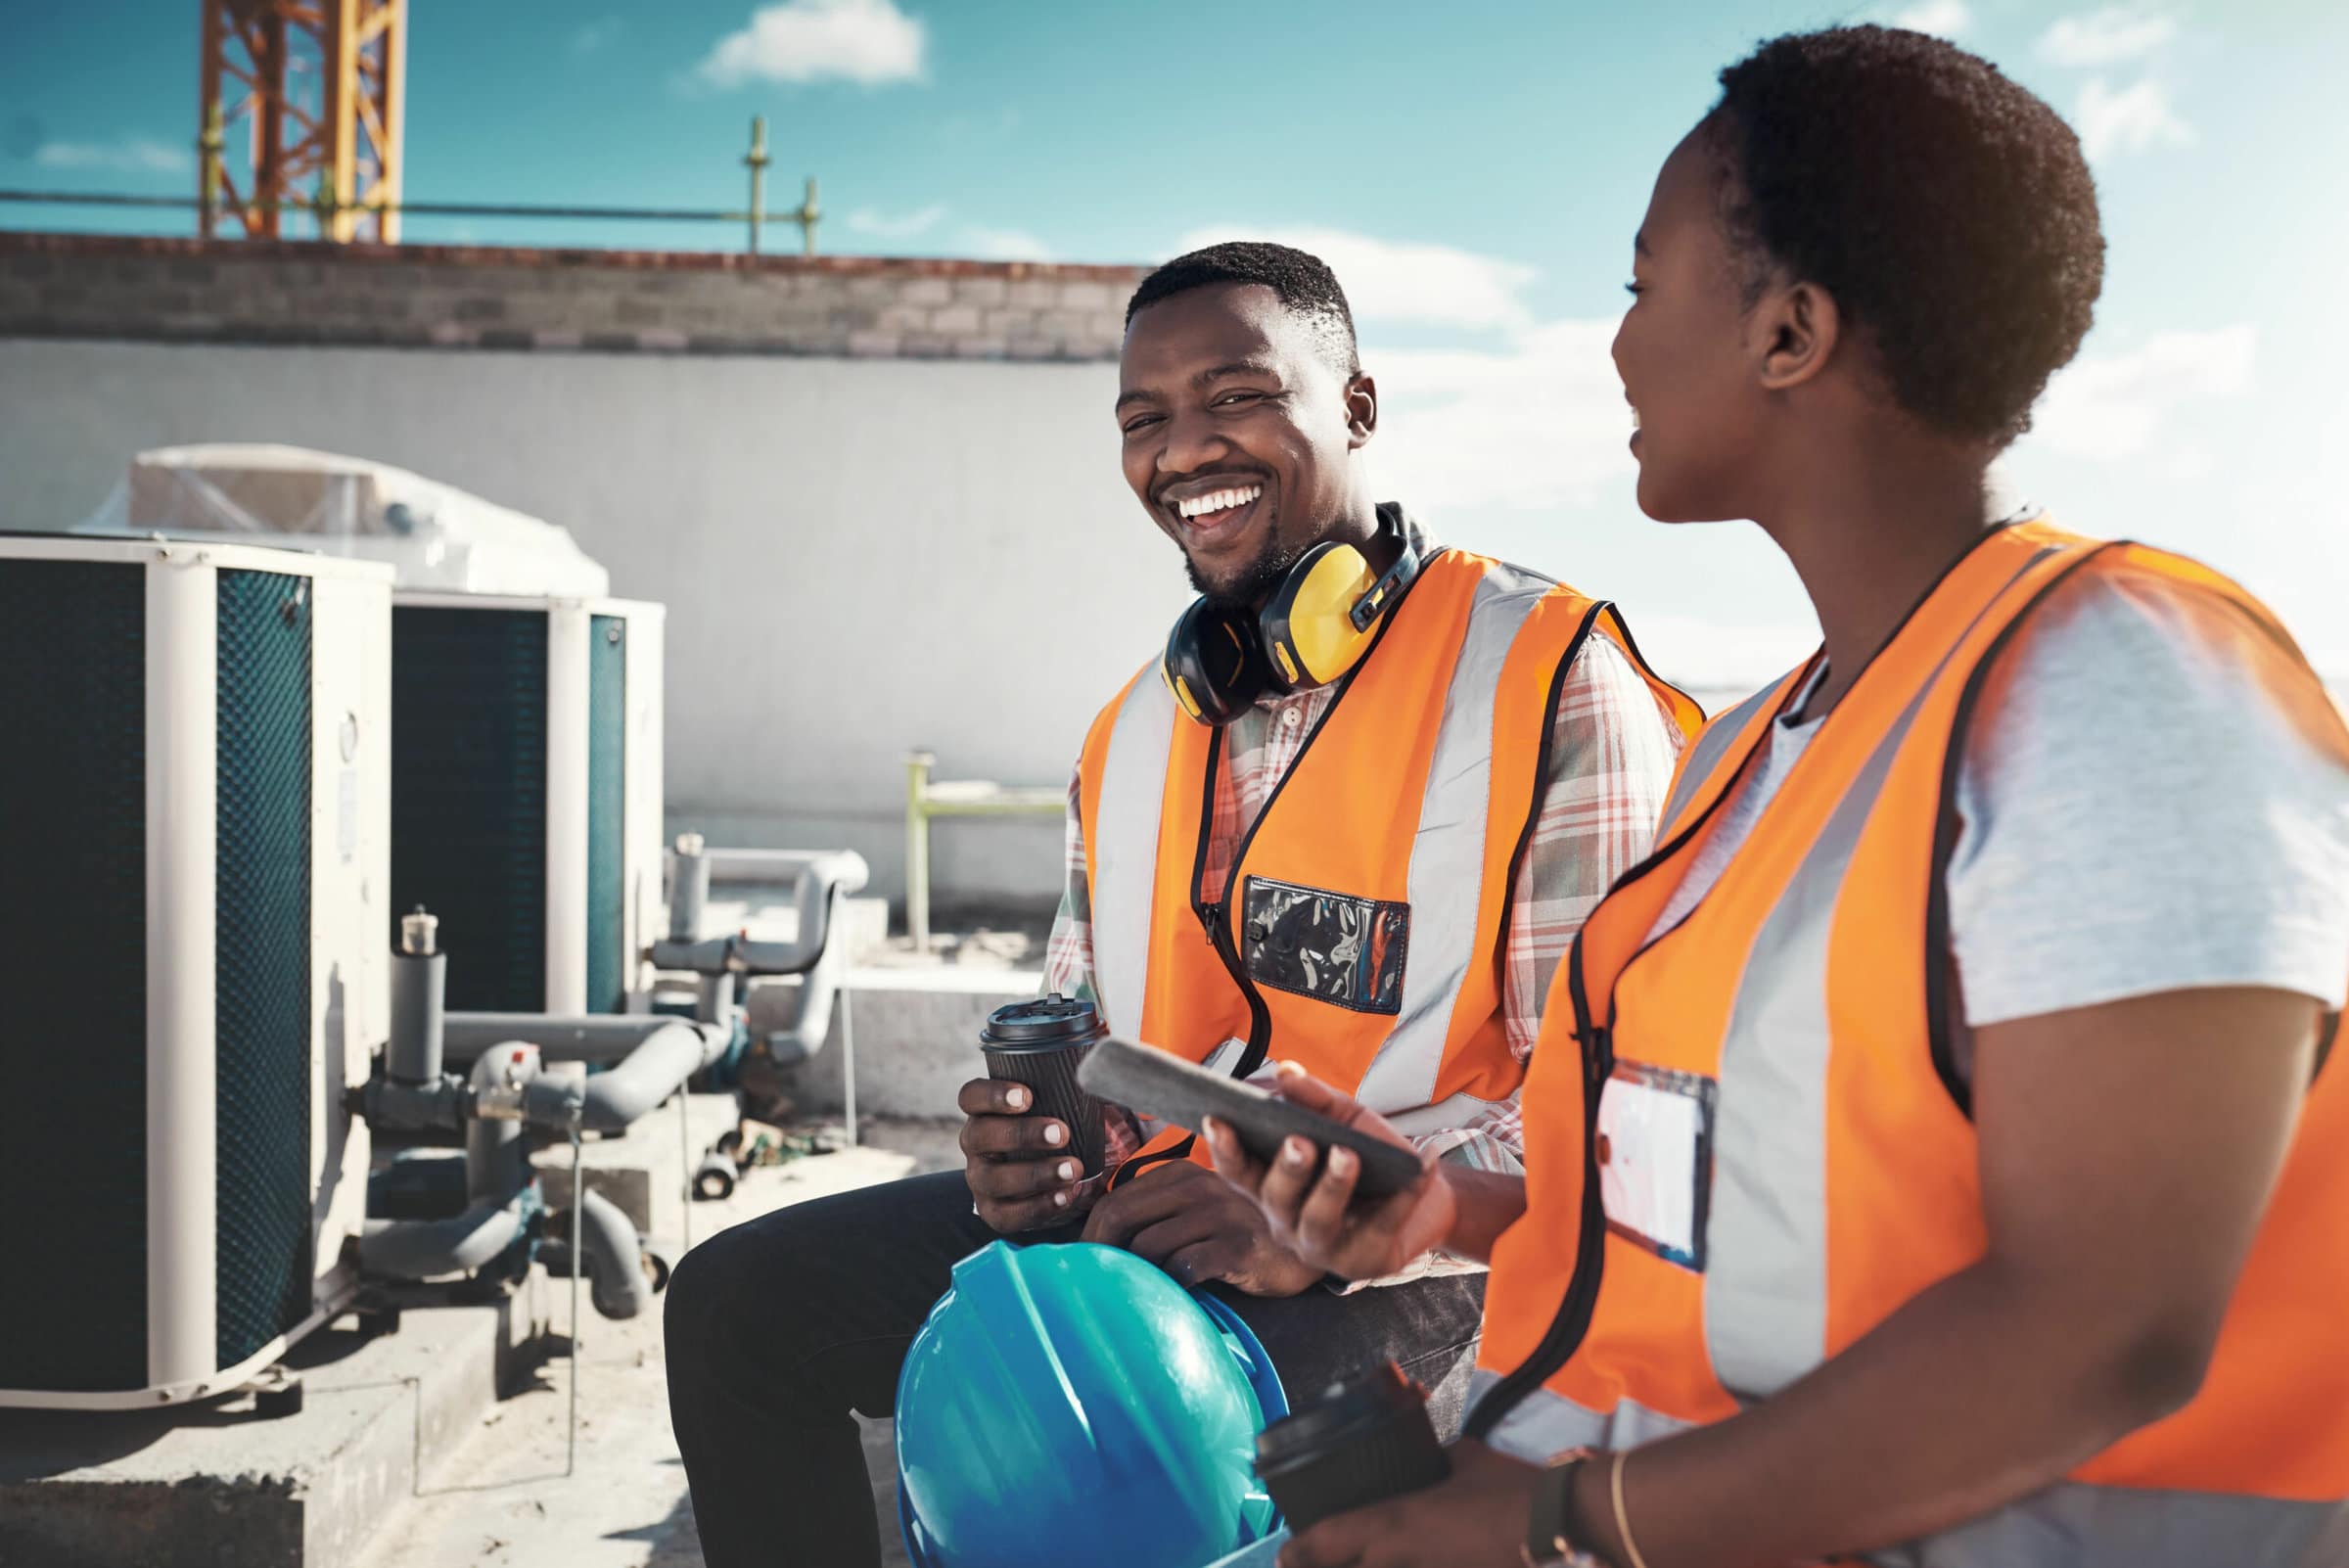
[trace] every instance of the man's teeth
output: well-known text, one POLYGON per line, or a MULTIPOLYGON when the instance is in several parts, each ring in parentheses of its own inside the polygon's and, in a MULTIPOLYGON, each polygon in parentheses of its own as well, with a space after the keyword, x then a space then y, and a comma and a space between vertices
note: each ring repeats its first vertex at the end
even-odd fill
POLYGON ((1178 515, 1185 519, 1240 507, 1257 499, 1263 493, 1261 484, 1215 492, 1181 501, 1177 506, 1178 515))
POLYGON ((1635 432, 1640 430, 1640 417, 1638 411, 1635 405, 1631 410, 1632 421, 1635 432))

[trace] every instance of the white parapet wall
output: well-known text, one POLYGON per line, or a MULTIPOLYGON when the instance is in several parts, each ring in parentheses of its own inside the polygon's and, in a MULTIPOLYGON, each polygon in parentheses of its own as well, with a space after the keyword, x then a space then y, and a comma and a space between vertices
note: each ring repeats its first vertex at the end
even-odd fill
MULTIPOLYGON (((668 797, 669 821, 726 845, 856 849, 892 901, 902 897, 904 752, 918 745, 938 754, 938 777, 1064 784, 1091 715, 1155 649, 1187 593, 1177 559, 1123 484, 1114 420, 1116 327, 1130 270, 842 261, 820 271, 513 262, 320 259, 317 247, 146 256, 157 242, 129 242, 143 259, 0 254, 0 530, 66 529, 91 512, 141 448, 198 440, 278 440, 381 459, 561 525, 610 570, 614 593, 668 604, 668 797), (625 315, 631 301, 672 323, 625 338, 562 329, 565 312, 625 315), (239 318, 284 313, 241 337, 239 318), (411 337, 365 326, 404 321, 411 337)), ((933 853, 935 898, 1049 899, 1062 875, 1058 824, 1032 819, 940 824, 933 853)))

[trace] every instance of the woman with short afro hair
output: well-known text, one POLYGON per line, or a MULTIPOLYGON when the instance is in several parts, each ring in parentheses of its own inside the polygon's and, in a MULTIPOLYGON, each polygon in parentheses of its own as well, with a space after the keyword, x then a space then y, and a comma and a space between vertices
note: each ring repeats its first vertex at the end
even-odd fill
MULTIPOLYGON (((1977 56, 1916 33, 1865 25, 1775 39, 1722 74, 1722 100, 1666 159, 1635 242, 1632 300, 1612 351, 1633 407, 1640 507, 1663 523, 1752 519, 1790 557, 1824 632, 1805 664, 1707 727, 1684 754, 1652 856, 1614 885, 1563 962, 1525 1089, 1526 1179, 1429 1171, 1414 1190, 1350 1207, 1358 1161, 1294 1147, 1267 1169, 1211 1127, 1219 1166, 1312 1264, 1373 1277, 1432 1248, 1491 1260, 1479 1390, 1448 1483, 1321 1523, 1279 1549, 1282 1568, 1566 1563, 1623 1568, 1753 1568, 1831 1559, 1924 1568, 2341 1568, 2349 1554, 2349 1068, 2326 1060, 2349 982, 2349 730, 2285 630, 2240 587, 2175 554, 2068 533, 2046 515, 1990 501, 1990 467, 2089 330, 2104 265, 2095 188, 2075 135, 2048 106, 1977 56)), ((1368 1109, 1292 1074, 1289 1095, 1378 1131, 1368 1109)))

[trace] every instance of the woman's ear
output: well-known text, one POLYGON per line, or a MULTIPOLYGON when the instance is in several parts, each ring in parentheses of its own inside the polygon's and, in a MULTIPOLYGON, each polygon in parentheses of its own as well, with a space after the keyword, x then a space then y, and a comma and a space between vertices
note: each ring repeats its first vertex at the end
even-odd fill
POLYGON ((1812 283, 1797 283, 1771 290, 1750 316, 1751 339, 1758 352, 1760 385, 1769 392, 1786 391, 1810 381, 1827 366, 1840 339, 1840 312, 1832 296, 1812 283))

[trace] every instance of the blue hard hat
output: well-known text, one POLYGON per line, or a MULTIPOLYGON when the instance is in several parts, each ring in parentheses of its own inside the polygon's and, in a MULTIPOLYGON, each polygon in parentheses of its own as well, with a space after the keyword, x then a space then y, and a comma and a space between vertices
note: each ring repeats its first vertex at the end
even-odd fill
POLYGON ((1083 1242, 1016 1248, 997 1240, 954 1266, 952 1287, 934 1308, 903 1361, 896 1405, 899 1522, 914 1568, 1027 1568, 1042 1560, 1088 1561, 1113 1540, 1121 1568, 1198 1568, 1271 1533, 1278 1513, 1254 1472, 1254 1437, 1288 1408, 1280 1384, 1260 1343, 1234 1312, 1212 1296, 1187 1294, 1159 1268, 1123 1250, 1083 1242))

